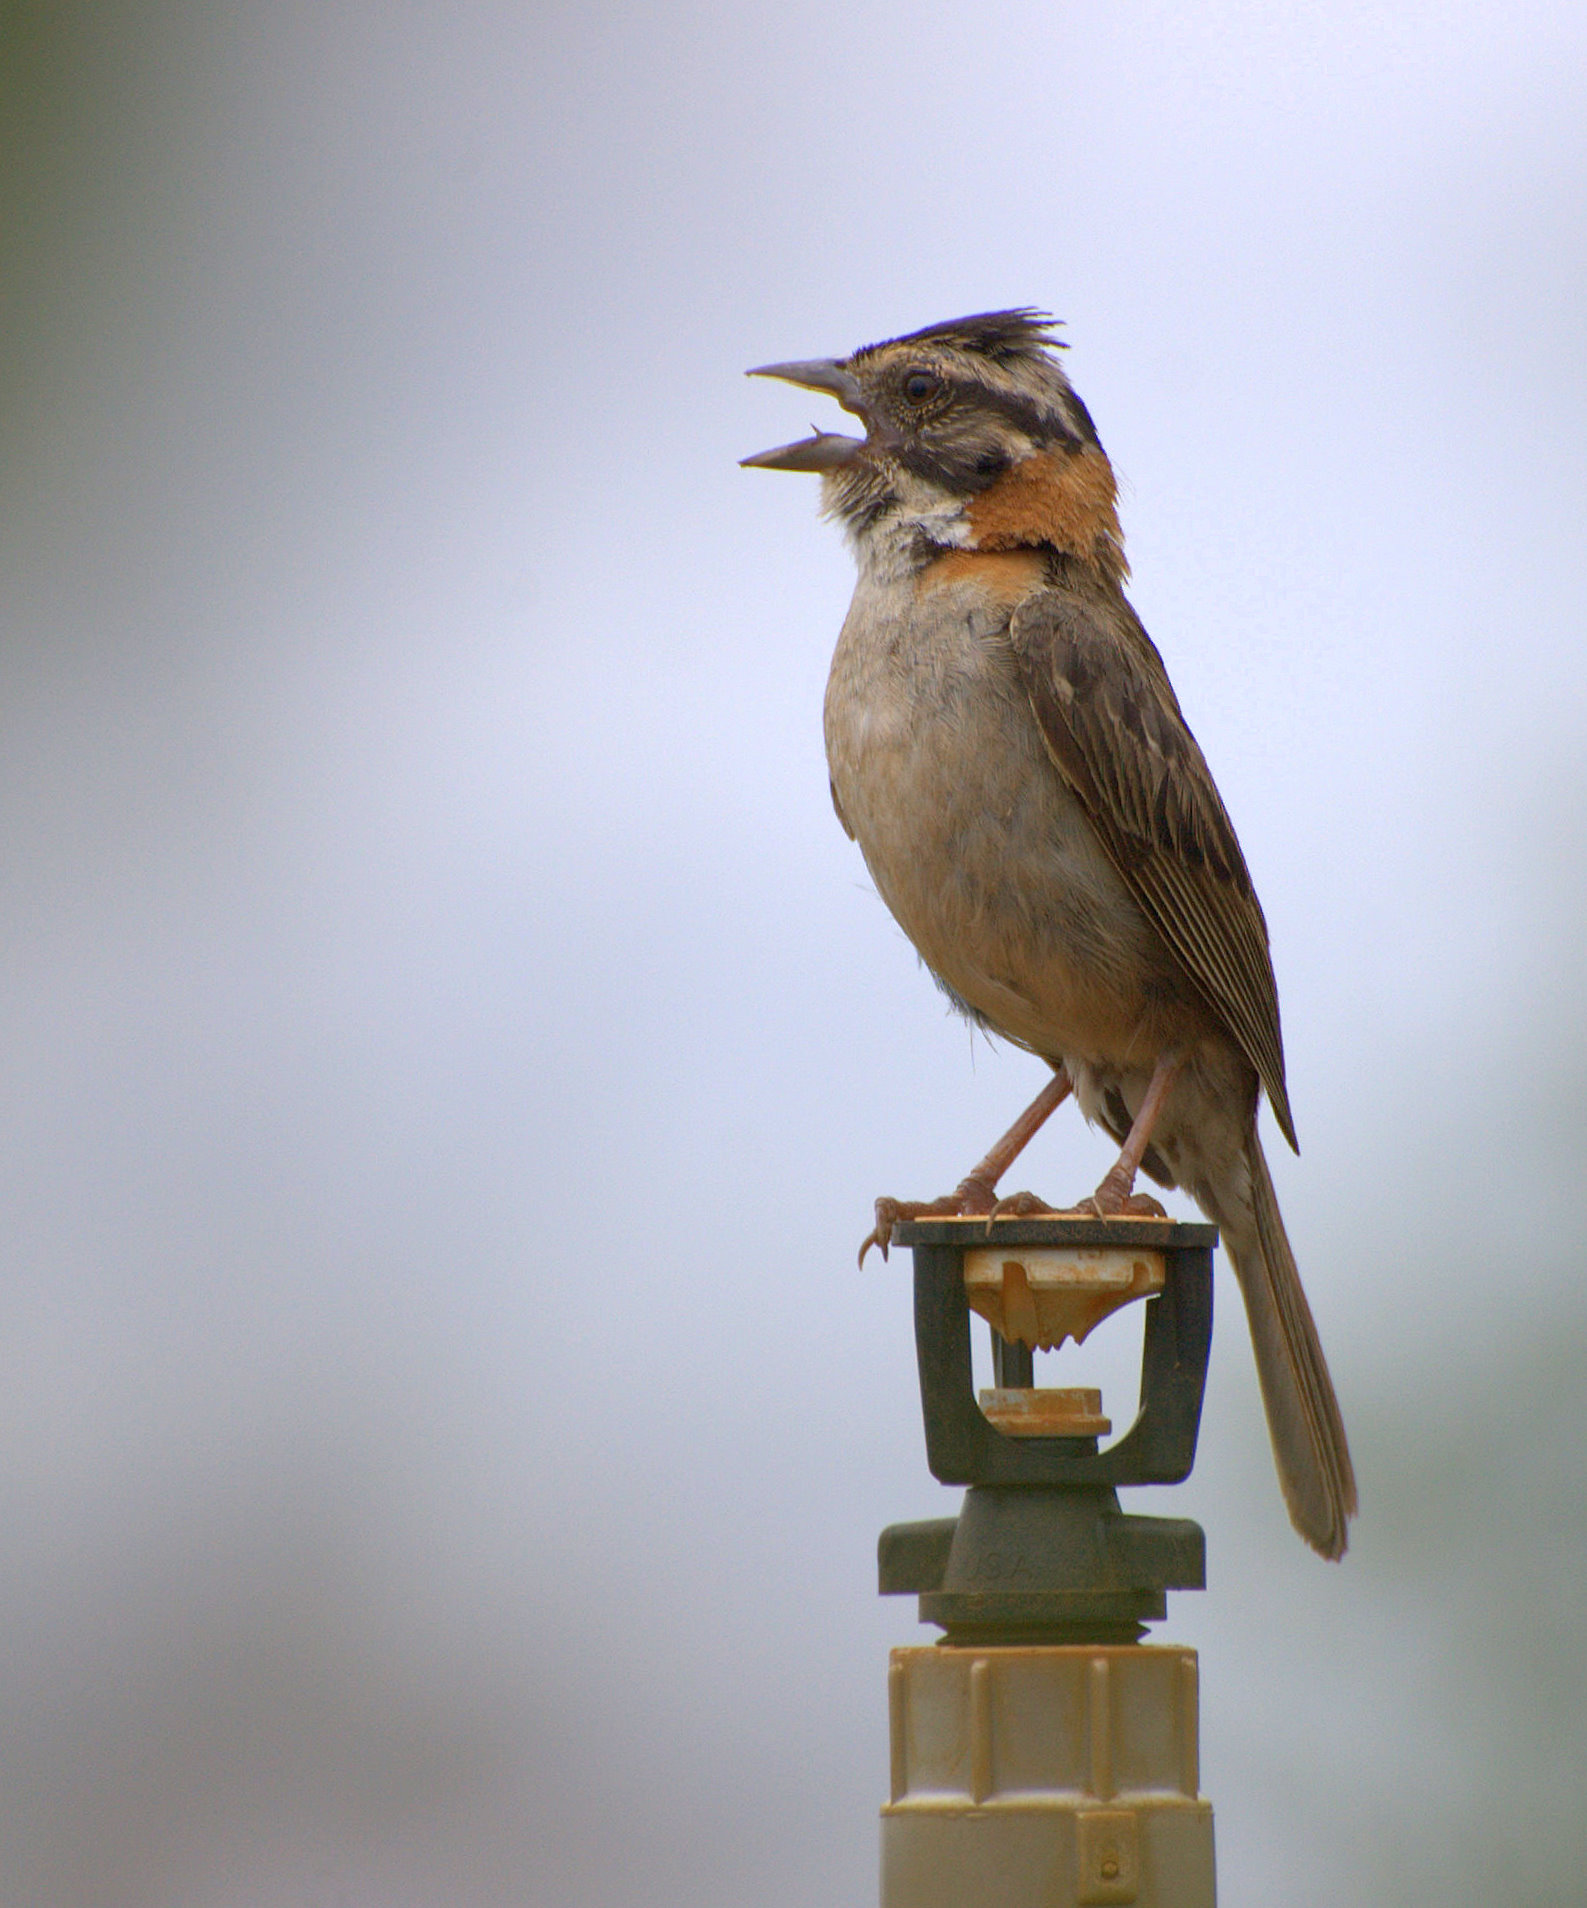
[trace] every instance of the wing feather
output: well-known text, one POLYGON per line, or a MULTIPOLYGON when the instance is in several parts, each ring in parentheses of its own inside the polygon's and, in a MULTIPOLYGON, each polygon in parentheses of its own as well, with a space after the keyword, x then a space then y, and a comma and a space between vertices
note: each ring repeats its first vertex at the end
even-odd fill
POLYGON ((1235 833, 1204 758, 1184 720, 1159 654, 1127 607, 1097 606, 1068 591, 1047 588, 1025 598, 1014 611, 1009 633, 1050 757, 1084 805, 1110 857, 1177 960, 1255 1068, 1290 1146, 1296 1143, 1285 1083, 1280 1018, 1266 925, 1235 833))

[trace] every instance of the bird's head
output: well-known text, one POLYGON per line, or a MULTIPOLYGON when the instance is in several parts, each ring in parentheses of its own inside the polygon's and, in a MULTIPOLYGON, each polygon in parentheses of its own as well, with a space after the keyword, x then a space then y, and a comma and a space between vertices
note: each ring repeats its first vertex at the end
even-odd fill
POLYGON ((1075 557, 1116 583, 1126 572, 1115 505, 1116 483, 1092 421, 1057 360, 1053 320, 1034 310, 1018 309, 960 318, 857 350, 845 359, 771 364, 750 372, 830 394, 865 426, 864 438, 816 430, 809 438, 743 459, 745 466, 820 473, 824 507, 846 529, 862 562, 921 566, 946 549, 1051 548, 1075 557))

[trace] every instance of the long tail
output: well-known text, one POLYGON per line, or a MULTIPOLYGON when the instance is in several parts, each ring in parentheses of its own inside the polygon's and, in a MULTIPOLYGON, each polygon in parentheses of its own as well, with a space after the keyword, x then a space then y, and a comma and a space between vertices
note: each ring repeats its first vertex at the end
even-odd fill
POLYGON ((1357 1490, 1346 1436, 1328 1368, 1285 1230, 1259 1138, 1253 1128, 1244 1150, 1250 1189, 1221 1184, 1209 1200, 1244 1295, 1255 1358, 1278 1474, 1293 1526, 1324 1557, 1339 1558, 1347 1547, 1347 1519, 1357 1511, 1357 1490))

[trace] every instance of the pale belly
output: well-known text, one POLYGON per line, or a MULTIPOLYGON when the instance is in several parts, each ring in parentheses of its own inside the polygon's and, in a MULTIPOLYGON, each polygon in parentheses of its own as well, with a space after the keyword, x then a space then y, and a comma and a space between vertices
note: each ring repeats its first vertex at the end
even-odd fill
POLYGON ((1183 1003, 1182 985, 1156 932, 1146 920, 1048 756, 1005 639, 1007 609, 968 583, 920 599, 904 584, 857 593, 834 657, 826 704, 826 743, 835 796, 881 895, 929 967, 1000 1032, 1048 1057, 1147 1073, 1183 1003))

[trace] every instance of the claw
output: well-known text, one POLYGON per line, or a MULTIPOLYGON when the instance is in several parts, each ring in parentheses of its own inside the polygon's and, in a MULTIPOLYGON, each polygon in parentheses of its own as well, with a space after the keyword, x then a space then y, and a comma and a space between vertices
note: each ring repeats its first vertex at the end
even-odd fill
POLYGON ((898 1200, 883 1196, 875 1201, 875 1226, 863 1241, 859 1249, 858 1264, 862 1268, 866 1255, 873 1245, 880 1249, 885 1263, 889 1257, 889 1248, 894 1228, 900 1218, 912 1216, 898 1200))

